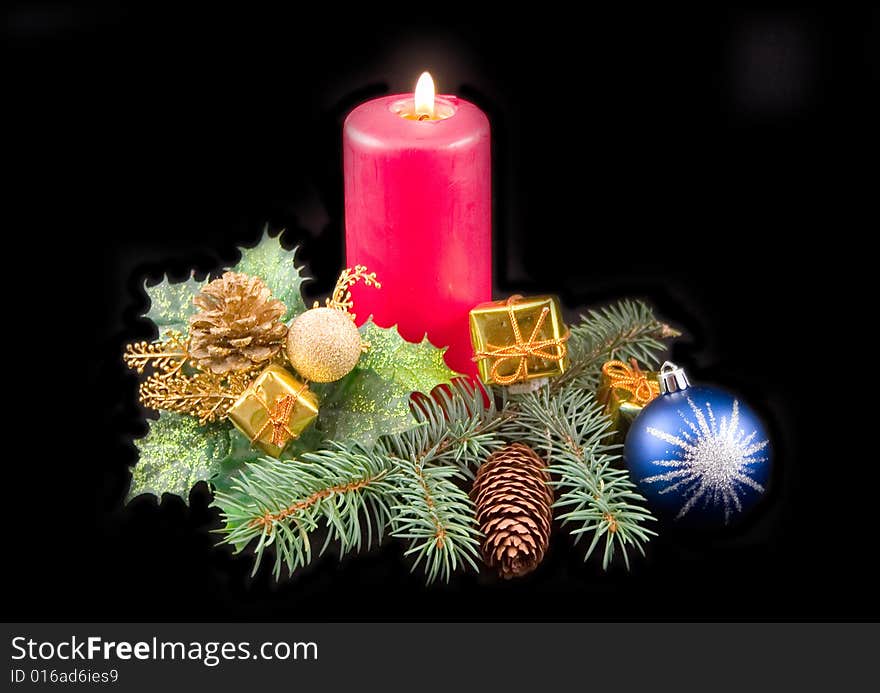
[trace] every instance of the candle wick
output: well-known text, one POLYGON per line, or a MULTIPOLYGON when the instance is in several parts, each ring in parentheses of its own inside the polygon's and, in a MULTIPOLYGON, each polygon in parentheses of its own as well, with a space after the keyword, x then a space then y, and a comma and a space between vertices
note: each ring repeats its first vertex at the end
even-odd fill
POLYGON ((422 121, 430 119, 430 115, 428 114, 421 114, 418 116, 418 120, 421 121, 422 121))

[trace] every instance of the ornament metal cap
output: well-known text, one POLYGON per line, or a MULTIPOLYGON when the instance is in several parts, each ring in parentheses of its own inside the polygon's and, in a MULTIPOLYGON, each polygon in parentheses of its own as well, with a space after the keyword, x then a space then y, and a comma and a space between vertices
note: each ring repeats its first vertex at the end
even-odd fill
POLYGON ((660 388, 660 395, 667 394, 687 389, 690 385, 689 381, 685 373, 684 369, 671 362, 667 361, 662 364, 658 377, 660 388))

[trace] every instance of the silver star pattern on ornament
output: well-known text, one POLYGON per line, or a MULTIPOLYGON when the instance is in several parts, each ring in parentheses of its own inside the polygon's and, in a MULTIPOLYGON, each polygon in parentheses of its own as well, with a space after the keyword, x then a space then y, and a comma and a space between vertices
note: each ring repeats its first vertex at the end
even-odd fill
POLYGON ((724 416, 718 423, 708 401, 705 414, 689 397, 687 401, 693 413, 694 421, 679 409, 678 413, 684 423, 677 436, 651 427, 647 429, 648 433, 676 447, 670 459, 653 460, 653 464, 672 469, 668 472, 645 478, 644 483, 669 483, 659 493, 670 493, 684 487, 683 495, 686 500, 676 516, 679 520, 702 499, 708 504, 723 503, 726 523, 733 509, 742 510, 739 493, 744 486, 763 493, 764 487, 749 476, 754 466, 766 462, 768 457, 758 455, 768 444, 768 440, 753 442, 757 434, 754 430, 748 434, 739 427, 739 403, 734 400, 730 421, 724 416))

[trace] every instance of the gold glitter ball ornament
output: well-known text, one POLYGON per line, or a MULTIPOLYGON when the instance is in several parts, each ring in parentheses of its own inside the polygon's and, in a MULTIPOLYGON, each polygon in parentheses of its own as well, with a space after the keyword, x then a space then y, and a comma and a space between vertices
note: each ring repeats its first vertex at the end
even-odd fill
POLYGON ((296 318, 289 328, 286 345, 286 353, 293 368, 306 380, 314 382, 330 382, 338 380, 350 372, 357 364, 362 348, 360 334, 349 314, 337 309, 326 307, 318 307, 306 311, 296 318))

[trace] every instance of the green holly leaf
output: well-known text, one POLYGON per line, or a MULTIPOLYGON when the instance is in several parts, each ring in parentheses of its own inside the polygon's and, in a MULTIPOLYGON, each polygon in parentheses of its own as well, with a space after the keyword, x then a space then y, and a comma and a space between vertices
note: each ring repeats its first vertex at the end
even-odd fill
POLYGON ((446 348, 441 349, 433 346, 425 336, 420 343, 408 342, 401 337, 396 326, 385 328, 378 327, 370 320, 360 327, 361 339, 371 346, 361 357, 357 368, 374 370, 380 377, 394 384, 396 391, 408 395, 415 391, 429 393, 436 385, 448 382, 459 374, 449 368, 443 358, 446 348))
POLYGON ((402 432, 414 423, 408 404, 409 392, 402 394, 393 382, 387 380, 371 369, 357 368, 336 384, 329 397, 322 401, 318 424, 326 439, 344 441, 358 441, 367 446, 372 446, 380 435, 402 432))
POLYGON ((337 383, 313 386, 321 401, 318 427, 327 438, 335 440, 358 441, 370 447, 380 435, 397 433, 410 428, 414 423, 409 404, 410 395, 416 391, 428 393, 438 384, 447 383, 457 374, 446 366, 443 356, 445 349, 437 349, 425 339, 419 343, 406 342, 400 335, 396 327, 382 329, 369 321, 360 328, 362 338, 371 345, 352 372, 337 383))
POLYGON ((161 500, 163 492, 180 496, 188 504, 189 491, 199 480, 207 481, 219 473, 221 460, 230 454, 230 425, 218 423, 201 426, 195 418, 173 412, 160 412, 158 420, 149 420, 149 431, 146 436, 135 441, 141 458, 132 471, 132 480, 127 501, 143 493, 151 493, 161 500))
POLYGON ((282 319, 287 321, 307 310, 301 294, 301 284, 308 278, 303 276, 301 269, 294 264, 295 255, 298 248, 288 251, 281 246, 280 236, 270 236, 267 227, 260 242, 253 248, 241 248, 242 259, 231 270, 262 278, 271 291, 273 296, 285 304, 287 311, 282 319))
POLYGON ((191 277, 183 282, 173 283, 164 278, 157 284, 153 286, 144 286, 150 301, 149 310, 144 315, 156 325, 160 336, 170 330, 176 330, 185 334, 188 329, 190 316, 197 311, 192 299, 204 286, 207 281, 199 281, 191 277))

